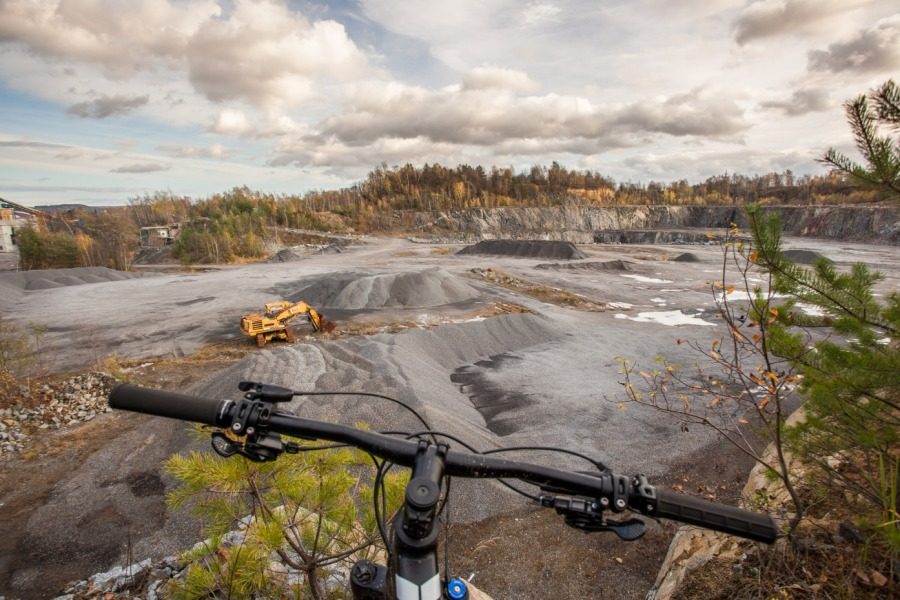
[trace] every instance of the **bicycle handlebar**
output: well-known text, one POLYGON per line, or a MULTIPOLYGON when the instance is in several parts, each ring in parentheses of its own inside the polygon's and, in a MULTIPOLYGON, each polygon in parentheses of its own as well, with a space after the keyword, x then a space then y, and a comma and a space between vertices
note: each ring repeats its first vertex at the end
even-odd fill
MULTIPOLYGON (((778 531, 774 521, 769 516, 651 486, 642 478, 629 478, 606 472, 589 475, 468 452, 447 451, 444 475, 471 478, 513 478, 547 488, 588 496, 604 503, 604 507, 619 513, 626 507, 649 516, 674 520, 770 544, 776 539, 778 531)), ((217 400, 146 388, 128 384, 119 384, 110 393, 109 404, 113 408, 172 418, 225 428, 231 427, 240 417, 238 404, 231 400, 217 400)), ((273 411, 264 416, 267 429, 273 432, 308 439, 324 440, 348 444, 402 466, 412 467, 418 450, 417 442, 337 424, 303 418, 288 413, 273 411)))

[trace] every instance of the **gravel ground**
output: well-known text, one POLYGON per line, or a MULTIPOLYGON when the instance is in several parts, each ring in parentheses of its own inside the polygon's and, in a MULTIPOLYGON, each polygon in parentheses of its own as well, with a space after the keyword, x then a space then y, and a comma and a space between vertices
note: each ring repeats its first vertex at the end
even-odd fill
MULTIPOLYGON (((618 356, 649 364, 660 354, 689 365, 692 358, 676 338, 710 340, 719 335, 708 280, 721 278, 721 259, 715 247, 691 246, 699 263, 674 262, 685 247, 584 246, 579 249, 593 262, 624 261, 628 269, 537 269, 545 259, 433 253, 433 246, 381 238, 337 254, 315 255, 301 261, 224 268, 204 273, 159 275, 145 278, 17 291, 15 300, 0 292, 0 308, 15 321, 48 324, 42 360, 53 369, 81 368, 111 354, 130 357, 183 355, 211 342, 239 339, 238 317, 265 304, 324 282, 334 284, 324 296, 337 306, 353 307, 346 315, 415 315, 423 320, 502 299, 530 308, 531 314, 509 315, 402 332, 295 344, 274 344, 213 375, 192 391, 221 397, 235 395, 237 380, 256 379, 307 390, 371 391, 397 396, 420 407, 435 427, 463 437, 478 448, 527 444, 560 446, 594 455, 619 472, 665 476, 673 465, 707 445, 711 438, 695 427, 687 434, 664 416, 631 406, 619 409, 618 356), (491 267, 539 283, 572 291, 612 307, 607 312, 582 312, 551 305, 466 276, 471 269, 491 267), (684 313, 686 325, 666 325, 677 321, 660 314, 684 313), (428 281, 425 294, 417 294, 415 281, 428 281)), ((45 574, 52 570, 75 580, 126 561, 123 556, 161 558, 189 544, 197 529, 184 514, 165 514, 163 494, 168 483, 158 470, 164 458, 193 444, 178 424, 162 419, 117 414, 100 416, 53 441, 62 448, 77 446, 77 451, 57 450, 6 470, 0 502, 26 533, 1 547, 0 595, 42 598, 53 587, 45 574), (21 489, 10 484, 23 470, 41 479, 46 493, 29 497, 27 477, 21 489)), ((306 415, 394 428, 415 427, 398 412, 370 398, 299 399, 291 408, 306 415)), ((878 289, 883 294, 899 288, 900 256, 895 248, 805 241, 797 247, 821 253, 840 265, 863 259, 888 274, 878 289)), ((452 509, 461 522, 521 509, 522 503, 487 484, 458 485, 452 509)), ((528 455, 529 460, 559 465, 572 464, 555 456, 528 455)))

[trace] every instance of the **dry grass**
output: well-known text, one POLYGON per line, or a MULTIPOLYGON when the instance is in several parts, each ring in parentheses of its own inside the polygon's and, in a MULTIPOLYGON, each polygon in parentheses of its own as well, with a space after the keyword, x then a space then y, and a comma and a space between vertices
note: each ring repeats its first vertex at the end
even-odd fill
POLYGON ((782 600, 819 599, 879 599, 897 598, 897 581, 892 581, 888 564, 882 569, 872 569, 871 562, 873 548, 865 544, 843 540, 837 536, 837 523, 825 527, 821 522, 813 526, 808 524, 798 532, 793 544, 784 539, 770 548, 748 543, 741 558, 735 561, 718 558, 689 574, 675 596, 676 600, 703 598, 710 600, 748 600, 761 598, 782 600))
POLYGON ((431 250, 431 254, 436 255, 447 255, 451 254, 452 250, 449 246, 441 246, 440 247, 436 247, 431 250))
POLYGON ((476 268, 471 270, 473 274, 490 283, 525 294, 545 302, 585 311, 600 312, 608 310, 608 306, 603 303, 597 302, 579 294, 561 289, 547 286, 523 279, 490 268, 484 269, 476 268))
POLYGON ((335 339, 343 337, 373 335, 383 333, 396 333, 410 329, 428 329, 441 325, 489 318, 509 314, 518 314, 531 312, 526 308, 513 303, 495 302, 487 306, 453 316, 441 315, 435 315, 425 320, 417 320, 405 319, 391 320, 372 318, 355 321, 345 321, 337 324, 336 330, 330 333, 316 335, 314 339, 335 339))

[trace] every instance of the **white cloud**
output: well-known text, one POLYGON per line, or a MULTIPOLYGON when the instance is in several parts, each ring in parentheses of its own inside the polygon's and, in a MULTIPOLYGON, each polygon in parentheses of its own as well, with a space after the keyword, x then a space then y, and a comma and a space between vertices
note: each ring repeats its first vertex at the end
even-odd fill
POLYGON ((761 103, 762 108, 777 109, 782 111, 789 116, 799 116, 811 112, 829 110, 833 105, 827 90, 816 88, 795 90, 788 98, 765 101, 761 103))
POLYGON ((157 146, 157 150, 164 152, 175 158, 219 158, 219 159, 231 157, 237 154, 239 150, 232 148, 227 148, 220 144, 213 144, 209 146, 198 146, 178 144, 165 144, 157 146))
POLYGON ((463 90, 476 90, 493 89, 522 92, 534 91, 538 86, 525 72, 497 67, 478 67, 467 72, 463 78, 463 90))
POLYGON ((130 97, 122 95, 112 95, 114 96, 101 95, 100 97, 90 100, 81 102, 74 104, 67 109, 68 113, 84 118, 102 119, 110 116, 128 113, 148 103, 149 99, 148 95, 130 97))
POLYGON ((243 100, 254 105, 273 108, 296 105, 314 97, 314 80, 331 78, 344 79, 360 73, 367 63, 366 57, 348 36, 343 26, 335 21, 319 21, 312 23, 302 16, 275 2, 251 2, 247 0, 237 0, 232 13, 227 19, 207 20, 191 38, 187 50, 190 80, 199 91, 212 101, 243 100))
POLYGON ((210 130, 218 134, 237 136, 245 134, 251 131, 253 127, 246 115, 241 111, 233 109, 225 109, 220 111, 210 130))
POLYGON ((735 40, 742 45, 756 40, 782 35, 795 35, 821 31, 838 19, 845 13, 854 10, 865 2, 842 0, 757 0, 746 7, 735 21, 733 27, 735 40))
POLYGON ((123 5, 112 0, 68 0, 57 4, 12 0, 0 4, 0 43, 24 49, 51 62, 97 66, 108 80, 124 81, 144 73, 185 73, 197 91, 213 102, 240 100, 270 109, 296 105, 314 97, 316 81, 352 77, 367 66, 366 55, 350 40, 342 24, 330 20, 310 21, 278 0, 235 0, 227 15, 215 0, 198 0, 174 3, 167 0, 135 0, 123 5))
POLYGON ((101 65, 108 77, 119 79, 126 78, 141 70, 167 65, 177 67, 182 60, 187 41, 201 23, 219 15, 221 10, 214 0, 202 0, 184 3, 173 3, 166 0, 139 0, 124 5, 113 0, 68 0, 61 2, 33 2, 26 0, 10 0, 0 4, 0 42, 20 44, 37 54, 52 59, 84 62, 101 65))
POLYGON ((522 16, 525 23, 531 25, 554 19, 560 13, 562 9, 558 6, 554 4, 546 2, 531 2, 525 6, 522 16))
POLYGON ((386 86, 363 87, 358 90, 358 99, 343 112, 325 119, 320 126, 320 134, 325 138, 333 137, 350 144, 361 145, 383 138, 409 139, 423 137, 435 142, 492 146, 513 140, 538 139, 596 139, 621 145, 637 135, 666 134, 673 136, 734 136, 747 128, 742 109, 728 97, 699 89, 659 100, 646 100, 619 106, 599 106, 582 97, 551 94, 540 96, 521 96, 492 89, 450 88, 434 91, 416 87, 393 84, 386 86))
POLYGON ((131 163, 114 168, 110 170, 110 173, 129 174, 135 174, 150 173, 168 170, 170 165, 155 163, 131 163))
POLYGON ((827 71, 835 73, 844 71, 863 72, 884 72, 900 68, 900 14, 893 17, 881 20, 872 27, 859 31, 848 40, 836 42, 828 46, 827 50, 814 50, 809 52, 809 70, 822 72, 827 71))
POLYGON ((414 138, 400 138, 384 137, 365 145, 353 145, 334 138, 313 141, 301 140, 286 140, 276 151, 269 163, 274 166, 294 165, 344 168, 349 167, 357 169, 358 177, 373 166, 373 159, 391 164, 403 163, 413 161, 418 164, 428 162, 453 162, 454 157, 461 161, 463 155, 455 144, 435 143, 422 136, 414 138))

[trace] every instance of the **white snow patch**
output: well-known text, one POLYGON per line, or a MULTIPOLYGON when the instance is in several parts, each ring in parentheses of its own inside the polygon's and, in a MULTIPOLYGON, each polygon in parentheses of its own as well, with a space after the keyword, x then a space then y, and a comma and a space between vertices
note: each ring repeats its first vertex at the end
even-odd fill
POLYGON ((810 316, 821 317, 825 316, 825 311, 820 307, 815 305, 804 303, 799 302, 795 305, 799 308, 806 314, 810 316))
POLYGON ((703 320, 694 315, 688 315, 678 310, 668 311, 642 312, 638 313, 636 317, 632 317, 622 314, 616 314, 614 318, 623 318, 638 322, 651 322, 669 326, 686 325, 693 325, 714 326, 714 324, 703 320))
POLYGON ((632 304, 624 302, 609 302, 607 306, 618 309, 629 309, 634 308, 632 304))
POLYGON ((622 275, 622 277, 630 278, 640 282, 651 283, 671 283, 671 280, 660 279, 647 277, 639 275, 622 275))
POLYGON ((665 288, 660 290, 660 291, 665 292, 684 292, 688 291, 687 289, 683 288, 679 288, 669 289, 665 288))
POLYGON ((650 301, 655 303, 666 304, 667 301, 665 299, 657 297, 658 298, 651 298, 650 301))

